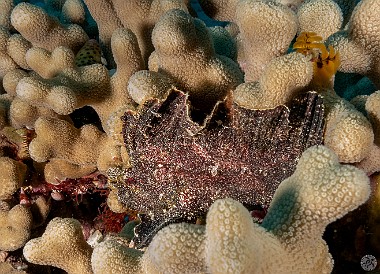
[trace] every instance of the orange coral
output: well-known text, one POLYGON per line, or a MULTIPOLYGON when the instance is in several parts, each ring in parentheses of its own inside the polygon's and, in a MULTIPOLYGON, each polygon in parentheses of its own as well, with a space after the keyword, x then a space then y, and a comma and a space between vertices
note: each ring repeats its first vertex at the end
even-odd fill
POLYGON ((305 55, 311 55, 314 69, 313 83, 319 86, 326 87, 331 86, 331 80, 337 71, 340 64, 340 57, 339 52, 336 52, 330 44, 328 51, 325 45, 321 42, 323 38, 319 36, 314 32, 302 32, 297 38, 293 46, 296 51, 305 55))

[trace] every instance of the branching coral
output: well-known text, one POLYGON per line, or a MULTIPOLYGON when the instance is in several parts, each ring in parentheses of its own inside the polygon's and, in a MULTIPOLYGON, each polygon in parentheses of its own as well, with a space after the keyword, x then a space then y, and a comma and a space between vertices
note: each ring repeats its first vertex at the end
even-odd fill
MULTIPOLYGON (((333 262, 322 236, 327 225, 357 207, 368 199, 370 192, 369 179, 363 172, 352 166, 340 165, 336 156, 332 151, 322 146, 315 146, 304 152, 297 166, 295 173, 281 183, 275 194, 267 215, 261 225, 253 223, 251 214, 239 203, 231 199, 216 200, 207 213, 206 226, 187 224, 172 224, 164 228, 157 234, 140 259, 136 261, 140 255, 116 242, 109 241, 101 245, 102 256, 114 254, 113 258, 120 258, 102 271, 114 273, 117 265, 129 261, 132 270, 125 269, 127 273, 170 273, 275 273, 279 271, 283 273, 331 273, 333 262), (140 260, 139 270, 135 269, 140 260), (109 246, 108 252, 104 247, 109 246)), ((93 265, 99 264, 99 257, 93 257, 93 265)))
POLYGON ((28 3, 21 3, 14 8, 11 15, 11 21, 12 25, 21 35, 35 46, 43 48, 51 51, 60 46, 64 46, 72 49, 77 50, 88 40, 88 36, 80 26, 72 24, 66 27, 60 24, 57 19, 49 16, 43 9, 28 3))
POLYGON ((356 165, 366 171, 369 175, 380 171, 380 91, 377 91, 366 98, 365 105, 365 109, 372 125, 374 130, 374 142, 370 149, 369 154, 359 163, 356 165))
POLYGON ((331 37, 328 41, 329 44, 333 45, 335 49, 339 51, 341 55, 341 63, 340 72, 359 73, 368 76, 379 89, 380 85, 379 79, 380 71, 380 49, 380 38, 379 34, 380 24, 380 20, 378 15, 380 11, 380 2, 375 0, 362 0, 355 8, 349 21, 347 31, 338 32, 331 37))
POLYGON ((200 0, 207 12, 216 18, 230 21, 226 27, 209 28, 192 13, 189 0, 84 0, 48 0, 32 4, 21 1, 0 0, 0 182, 2 186, 0 206, 0 250, 20 249, 31 236, 39 233, 45 221, 59 214, 71 214, 93 205, 88 196, 97 197, 112 208, 101 212, 94 223, 105 235, 104 226, 119 229, 127 213, 141 218, 126 225, 127 236, 122 233, 93 241, 94 251, 84 240, 82 232, 88 236, 88 220, 83 220, 83 227, 73 219, 53 219, 42 236, 27 243, 23 253, 30 262, 53 265, 71 273, 256 273, 271 272, 296 273, 329 273, 333 262, 321 235, 326 225, 363 203, 369 194, 368 180, 364 173, 348 165, 342 166, 337 161, 354 163, 369 174, 379 171, 379 92, 361 99, 360 112, 333 92, 334 76, 337 70, 365 75, 379 86, 379 5, 377 0, 362 0, 353 12, 346 29, 341 31, 343 16, 346 22, 357 0, 200 0), (85 202, 67 212, 57 212, 56 205, 66 198, 79 202, 83 196, 85 202), (259 213, 267 215, 260 226, 251 219, 259 213), (98 24, 98 32, 83 2, 87 5, 98 24), (294 44, 295 53, 289 49, 296 32, 301 33, 294 44), (307 147, 324 142, 327 147, 314 147, 301 154, 307 147), (250 214, 240 203, 255 209, 250 214), (201 224, 208 209, 206 225, 201 224), (51 217, 47 217, 52 204, 51 217), (96 119, 97 127, 91 124, 96 119))
POLYGON ((268 63, 273 59, 286 53, 289 46, 297 31, 298 23, 294 12, 282 5, 274 2, 266 1, 245 0, 237 2, 236 11, 236 16, 234 21, 239 27, 238 48, 239 46, 238 60, 245 73, 245 81, 257 81, 262 74, 268 63))
POLYGON ((297 15, 299 23, 299 32, 313 32, 317 33, 321 36, 323 40, 326 40, 328 37, 341 29, 343 18, 341 10, 338 4, 331 0, 307 0, 301 5, 297 11, 297 15))
POLYGON ((297 53, 292 53, 274 59, 267 65, 265 70, 260 78, 257 82, 249 82, 239 85, 233 92, 234 101, 242 106, 253 109, 259 109, 272 108, 291 101, 299 92, 309 84, 313 76, 313 66, 309 59, 301 54, 297 53))
POLYGON ((30 240, 25 246, 23 250, 23 254, 27 260, 36 264, 51 265, 61 268, 68 272, 70 274, 77 274, 79 273, 88 274, 92 273, 91 265, 90 261, 92 249, 86 242, 83 237, 81 226, 77 220, 68 218, 64 219, 60 218, 54 218, 48 225, 44 233, 41 237, 30 240))
POLYGON ((0 199, 3 200, 11 198, 11 196, 18 188, 22 186, 23 183, 26 176, 26 172, 27 168, 26 165, 21 162, 16 161, 8 157, 0 157, 0 171, 1 169, 0 178, 0 199))
MULTIPOLYGON (((235 62, 228 58, 215 53, 211 36, 203 22, 198 19, 193 18, 188 14, 180 10, 171 10, 161 17, 153 29, 152 39, 155 50, 150 57, 151 64, 150 65, 160 73, 171 79, 176 87, 190 94, 190 100, 194 108, 209 113, 217 101, 221 100, 226 96, 227 92, 233 89, 243 81, 243 75, 235 62)), ((139 81, 143 81, 143 77, 148 78, 145 81, 154 83, 155 78, 159 81, 160 77, 153 73, 146 73, 146 75, 140 75, 139 81)), ((157 86, 162 86, 165 88, 164 93, 167 89, 168 84, 163 85, 157 82, 157 86)), ((162 82, 168 82, 164 77, 162 82)), ((135 83, 134 88, 140 88, 135 83)))
POLYGON ((137 37, 145 64, 147 64, 148 58, 153 49, 151 39, 151 33, 154 26, 160 16, 171 9, 182 9, 187 11, 187 8, 183 0, 173 0, 169 1, 163 0, 146 0, 142 1, 138 0, 125 1, 121 0, 94 1, 86 0, 85 2, 98 24, 100 31, 100 39, 106 50, 110 48, 110 42, 112 34, 117 28, 124 27, 130 29, 137 37))
POLYGON ((3 201, 0 201, 0 234, 1 238, 0 243, 0 250, 12 251, 20 248, 24 246, 29 239, 31 231, 33 218, 30 209, 21 205, 17 205, 11 208, 9 204, 3 201))

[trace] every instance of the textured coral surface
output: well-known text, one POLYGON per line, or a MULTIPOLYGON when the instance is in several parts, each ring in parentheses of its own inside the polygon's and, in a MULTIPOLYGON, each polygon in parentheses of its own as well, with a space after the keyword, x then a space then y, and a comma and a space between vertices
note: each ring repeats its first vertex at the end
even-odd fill
POLYGON ((380 0, 0 0, 0 273, 182 273, 374 273, 380 269, 379 211, 380 133, 380 0), (377 265, 360 263, 372 255, 377 265))

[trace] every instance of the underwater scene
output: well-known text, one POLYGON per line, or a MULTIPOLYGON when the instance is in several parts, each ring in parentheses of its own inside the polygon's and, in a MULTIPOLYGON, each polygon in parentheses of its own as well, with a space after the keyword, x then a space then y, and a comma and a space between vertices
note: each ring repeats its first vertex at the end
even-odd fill
POLYGON ((0 0, 0 274, 286 274, 345 274, 380 273, 380 0, 0 0))

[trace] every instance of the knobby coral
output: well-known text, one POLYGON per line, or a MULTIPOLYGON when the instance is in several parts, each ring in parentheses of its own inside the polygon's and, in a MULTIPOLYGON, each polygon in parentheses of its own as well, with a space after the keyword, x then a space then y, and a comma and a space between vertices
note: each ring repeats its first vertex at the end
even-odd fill
POLYGON ((116 242, 109 241, 95 248, 92 260, 95 273, 99 270, 116 273, 121 262, 129 263, 130 268, 122 268, 127 273, 245 273, 304 273, 330 273, 334 264, 322 235, 326 226, 366 201, 370 193, 369 179, 362 171, 352 166, 340 165, 335 154, 325 146, 314 146, 304 152, 293 175, 283 181, 276 190, 267 215, 261 225, 254 223, 250 214, 242 204, 229 198, 215 201, 209 209, 205 226, 182 223, 169 225, 157 233, 143 255, 116 242), (99 260, 115 252, 114 258, 120 258, 112 264, 101 265, 99 260))
MULTIPOLYGON (((24 248, 25 258, 36 263, 55 265, 73 273, 171 273, 239 273, 259 271, 312 273, 331 271, 331 260, 321 236, 326 225, 364 201, 368 192, 362 183, 366 180, 355 168, 339 166, 335 156, 325 147, 313 148, 300 155, 309 146, 322 143, 334 151, 340 162, 353 163, 370 174, 379 170, 379 135, 378 92, 361 99, 360 112, 334 92, 334 76, 337 70, 366 75, 360 82, 373 82, 371 91, 353 91, 349 99, 357 94, 371 94, 379 84, 378 0, 200 0, 207 14, 229 21, 211 29, 202 22, 202 12, 195 19, 189 0, 121 0, 89 1, 75 0, 53 0, 33 2, 2 0, 0 6, 0 183, 1 213, 2 218, 0 248, 12 253, 38 232, 37 227, 55 215, 48 216, 51 204, 49 197, 58 200, 89 192, 93 195, 97 185, 105 186, 104 174, 108 171, 108 190, 101 189, 101 194, 108 194, 107 202, 112 211, 117 211, 119 224, 123 223, 125 212, 141 215, 131 247, 148 246, 146 251, 126 248, 133 234, 108 237, 100 244, 98 238, 94 240, 94 251, 84 241, 79 223, 72 219, 53 219, 42 237, 31 240, 24 248), (262 225, 253 224, 248 212, 238 202, 262 213, 272 204, 262 225), (206 226, 180 222, 201 223, 209 209, 206 226), (60 239, 54 238, 54 229, 63 234, 60 239), (300 33, 293 46, 297 53, 291 49, 296 33, 300 33)), ((88 204, 77 199, 78 208, 88 204)))

